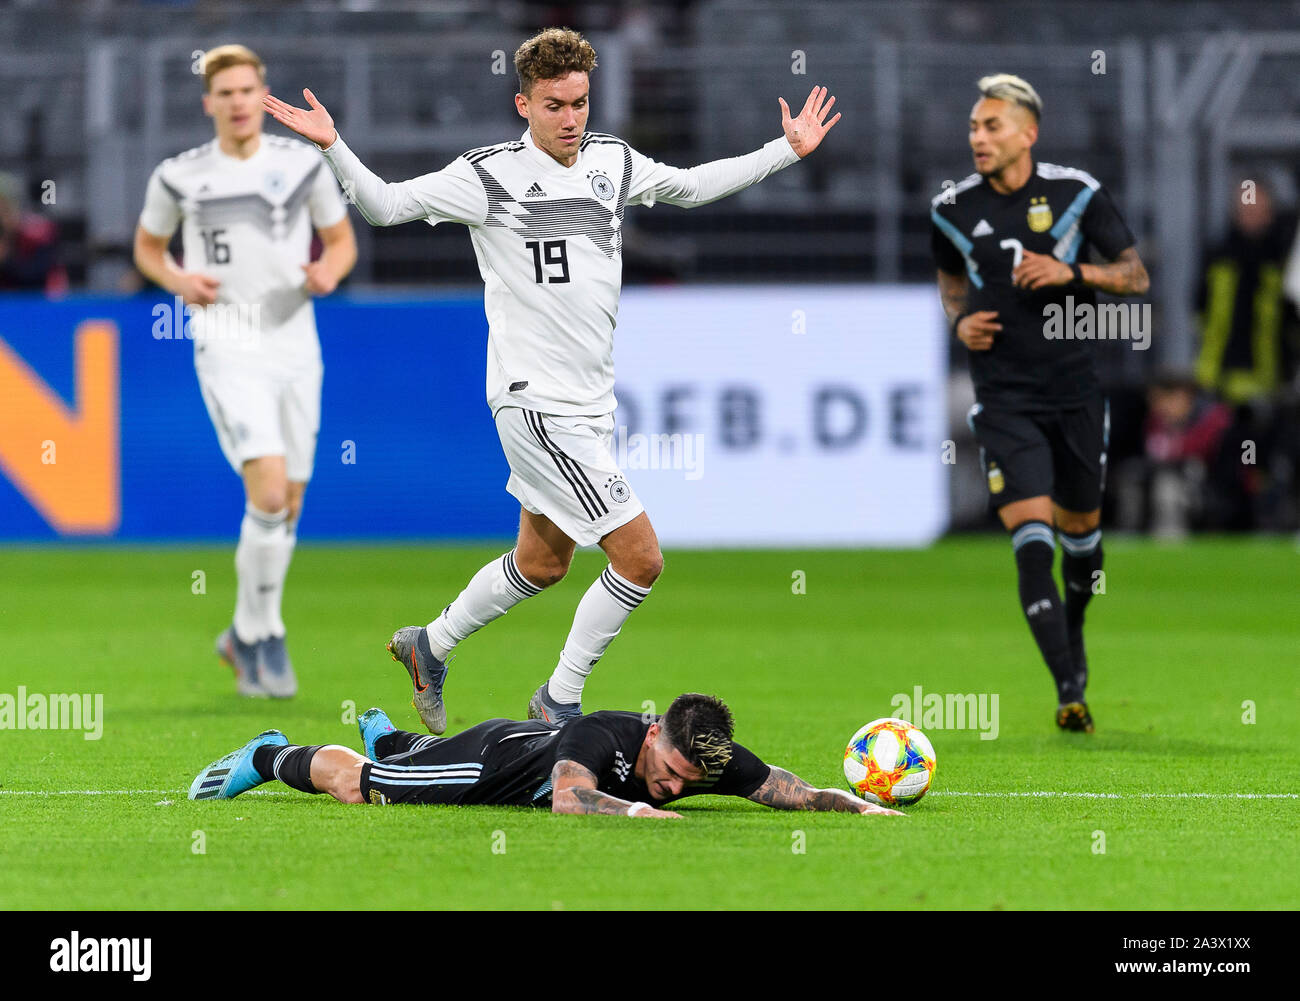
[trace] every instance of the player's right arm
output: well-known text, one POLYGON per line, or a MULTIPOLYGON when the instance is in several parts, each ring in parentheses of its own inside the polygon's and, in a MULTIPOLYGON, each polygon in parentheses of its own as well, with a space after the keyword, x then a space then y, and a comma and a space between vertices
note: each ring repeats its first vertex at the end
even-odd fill
POLYGON ((658 810, 643 803, 637 804, 602 793, 597 788, 597 777, 591 770, 576 762, 567 759, 557 761, 552 772, 552 812, 558 814, 599 814, 659 818, 664 819, 681 819, 681 815, 675 812, 658 810))
POLYGON ((970 282, 965 258, 937 223, 941 221, 936 208, 931 212, 936 224, 932 226, 932 252, 938 266, 937 277, 941 301, 949 327, 970 351, 988 351, 993 345, 994 334, 1003 328, 997 321, 998 313, 992 310, 969 311, 970 282))
POLYGON ((954 331, 959 340, 971 351, 987 351, 992 347, 994 334, 1003 328, 997 321, 998 313, 992 310, 969 312, 967 307, 970 283, 966 273, 952 274, 940 269, 937 274, 941 302, 950 327, 956 324, 954 331))
POLYGON ((308 88, 303 90, 310 109, 296 108, 268 94, 263 100, 264 108, 279 122, 315 144, 324 153, 326 161, 339 181, 346 199, 355 205, 369 224, 376 226, 388 226, 425 219, 458 222, 472 226, 485 223, 488 206, 487 197, 473 169, 463 158, 459 158, 445 169, 400 182, 386 182, 367 168, 341 138, 329 113, 308 88))
POLYGON ((172 294, 181 296, 187 304, 206 305, 215 303, 220 282, 211 276, 181 269, 168 252, 168 244, 182 216, 176 193, 163 182, 161 165, 151 176, 146 189, 145 202, 135 234, 133 250, 134 264, 147 278, 172 294))
POLYGON ((174 295, 181 296, 185 303, 195 305, 209 305, 215 302, 220 284, 218 279, 196 272, 187 272, 179 268, 167 250, 170 238, 157 236, 138 224, 136 231, 133 254, 134 264, 145 277, 174 295))

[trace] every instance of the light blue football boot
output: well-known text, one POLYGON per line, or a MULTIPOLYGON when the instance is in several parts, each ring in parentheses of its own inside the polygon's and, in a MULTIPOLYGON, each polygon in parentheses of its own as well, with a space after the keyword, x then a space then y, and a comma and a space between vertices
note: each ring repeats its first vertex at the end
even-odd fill
POLYGON ((358 726, 362 740, 366 757, 373 761, 379 761, 375 748, 375 741, 384 734, 393 733, 396 729, 390 719, 382 709, 373 707, 362 714, 358 719, 358 726))
POLYGON ((257 771, 252 763, 255 750, 265 745, 286 746, 289 742, 285 734, 274 729, 263 732, 238 749, 216 760, 201 771, 192 782, 188 795, 189 800, 220 798, 232 798, 266 781, 257 771))

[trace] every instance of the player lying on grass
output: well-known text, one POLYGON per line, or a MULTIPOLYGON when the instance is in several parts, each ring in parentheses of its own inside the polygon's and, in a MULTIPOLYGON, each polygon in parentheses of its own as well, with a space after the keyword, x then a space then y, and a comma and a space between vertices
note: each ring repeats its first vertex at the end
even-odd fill
POLYGON ((898 815, 896 811, 864 802, 843 789, 817 789, 785 769, 768 765, 732 739, 734 724, 729 708, 718 698, 701 694, 682 694, 661 717, 618 711, 597 711, 561 726, 543 721, 488 720, 447 739, 397 730, 381 709, 371 708, 358 721, 366 756, 339 745, 295 746, 279 731, 269 729, 202 770, 190 785, 189 799, 231 798, 273 778, 306 793, 328 793, 342 803, 549 806, 554 813, 680 818, 680 814, 659 808, 681 797, 704 794, 739 796, 778 809, 898 815))

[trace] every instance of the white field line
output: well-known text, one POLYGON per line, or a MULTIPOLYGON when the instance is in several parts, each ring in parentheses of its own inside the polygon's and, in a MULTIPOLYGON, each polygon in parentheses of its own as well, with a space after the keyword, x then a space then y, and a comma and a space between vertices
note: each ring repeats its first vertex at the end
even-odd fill
POLYGON ((1211 793, 1207 792, 1157 793, 1108 793, 1086 792, 1034 791, 988 792, 957 791, 938 790, 929 795, 946 796, 992 798, 1031 798, 1046 797, 1105 799, 1300 799, 1300 793, 1211 793))
MULTIPOLYGON (((1300 793, 1220 793, 1198 792, 1164 793, 1114 793, 1047 791, 1017 791, 995 792, 936 790, 928 795, 979 798, 1071 798, 1106 799, 1300 799, 1300 793)), ((186 788, 174 789, 142 789, 0 790, 0 795, 49 797, 56 796, 143 795, 186 795, 186 788)), ((294 795, 291 791, 255 789, 242 795, 283 796, 294 795)))

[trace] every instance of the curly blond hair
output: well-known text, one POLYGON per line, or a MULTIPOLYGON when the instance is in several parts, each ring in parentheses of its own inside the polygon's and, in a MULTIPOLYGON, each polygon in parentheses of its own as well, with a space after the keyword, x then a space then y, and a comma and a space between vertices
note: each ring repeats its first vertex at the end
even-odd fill
POLYGON ((514 65, 519 78, 520 92, 529 97, 533 86, 538 80, 549 80, 563 77, 572 72, 589 72, 597 66, 596 54, 593 48, 579 32, 566 28, 551 27, 544 30, 522 43, 514 54, 514 65))

